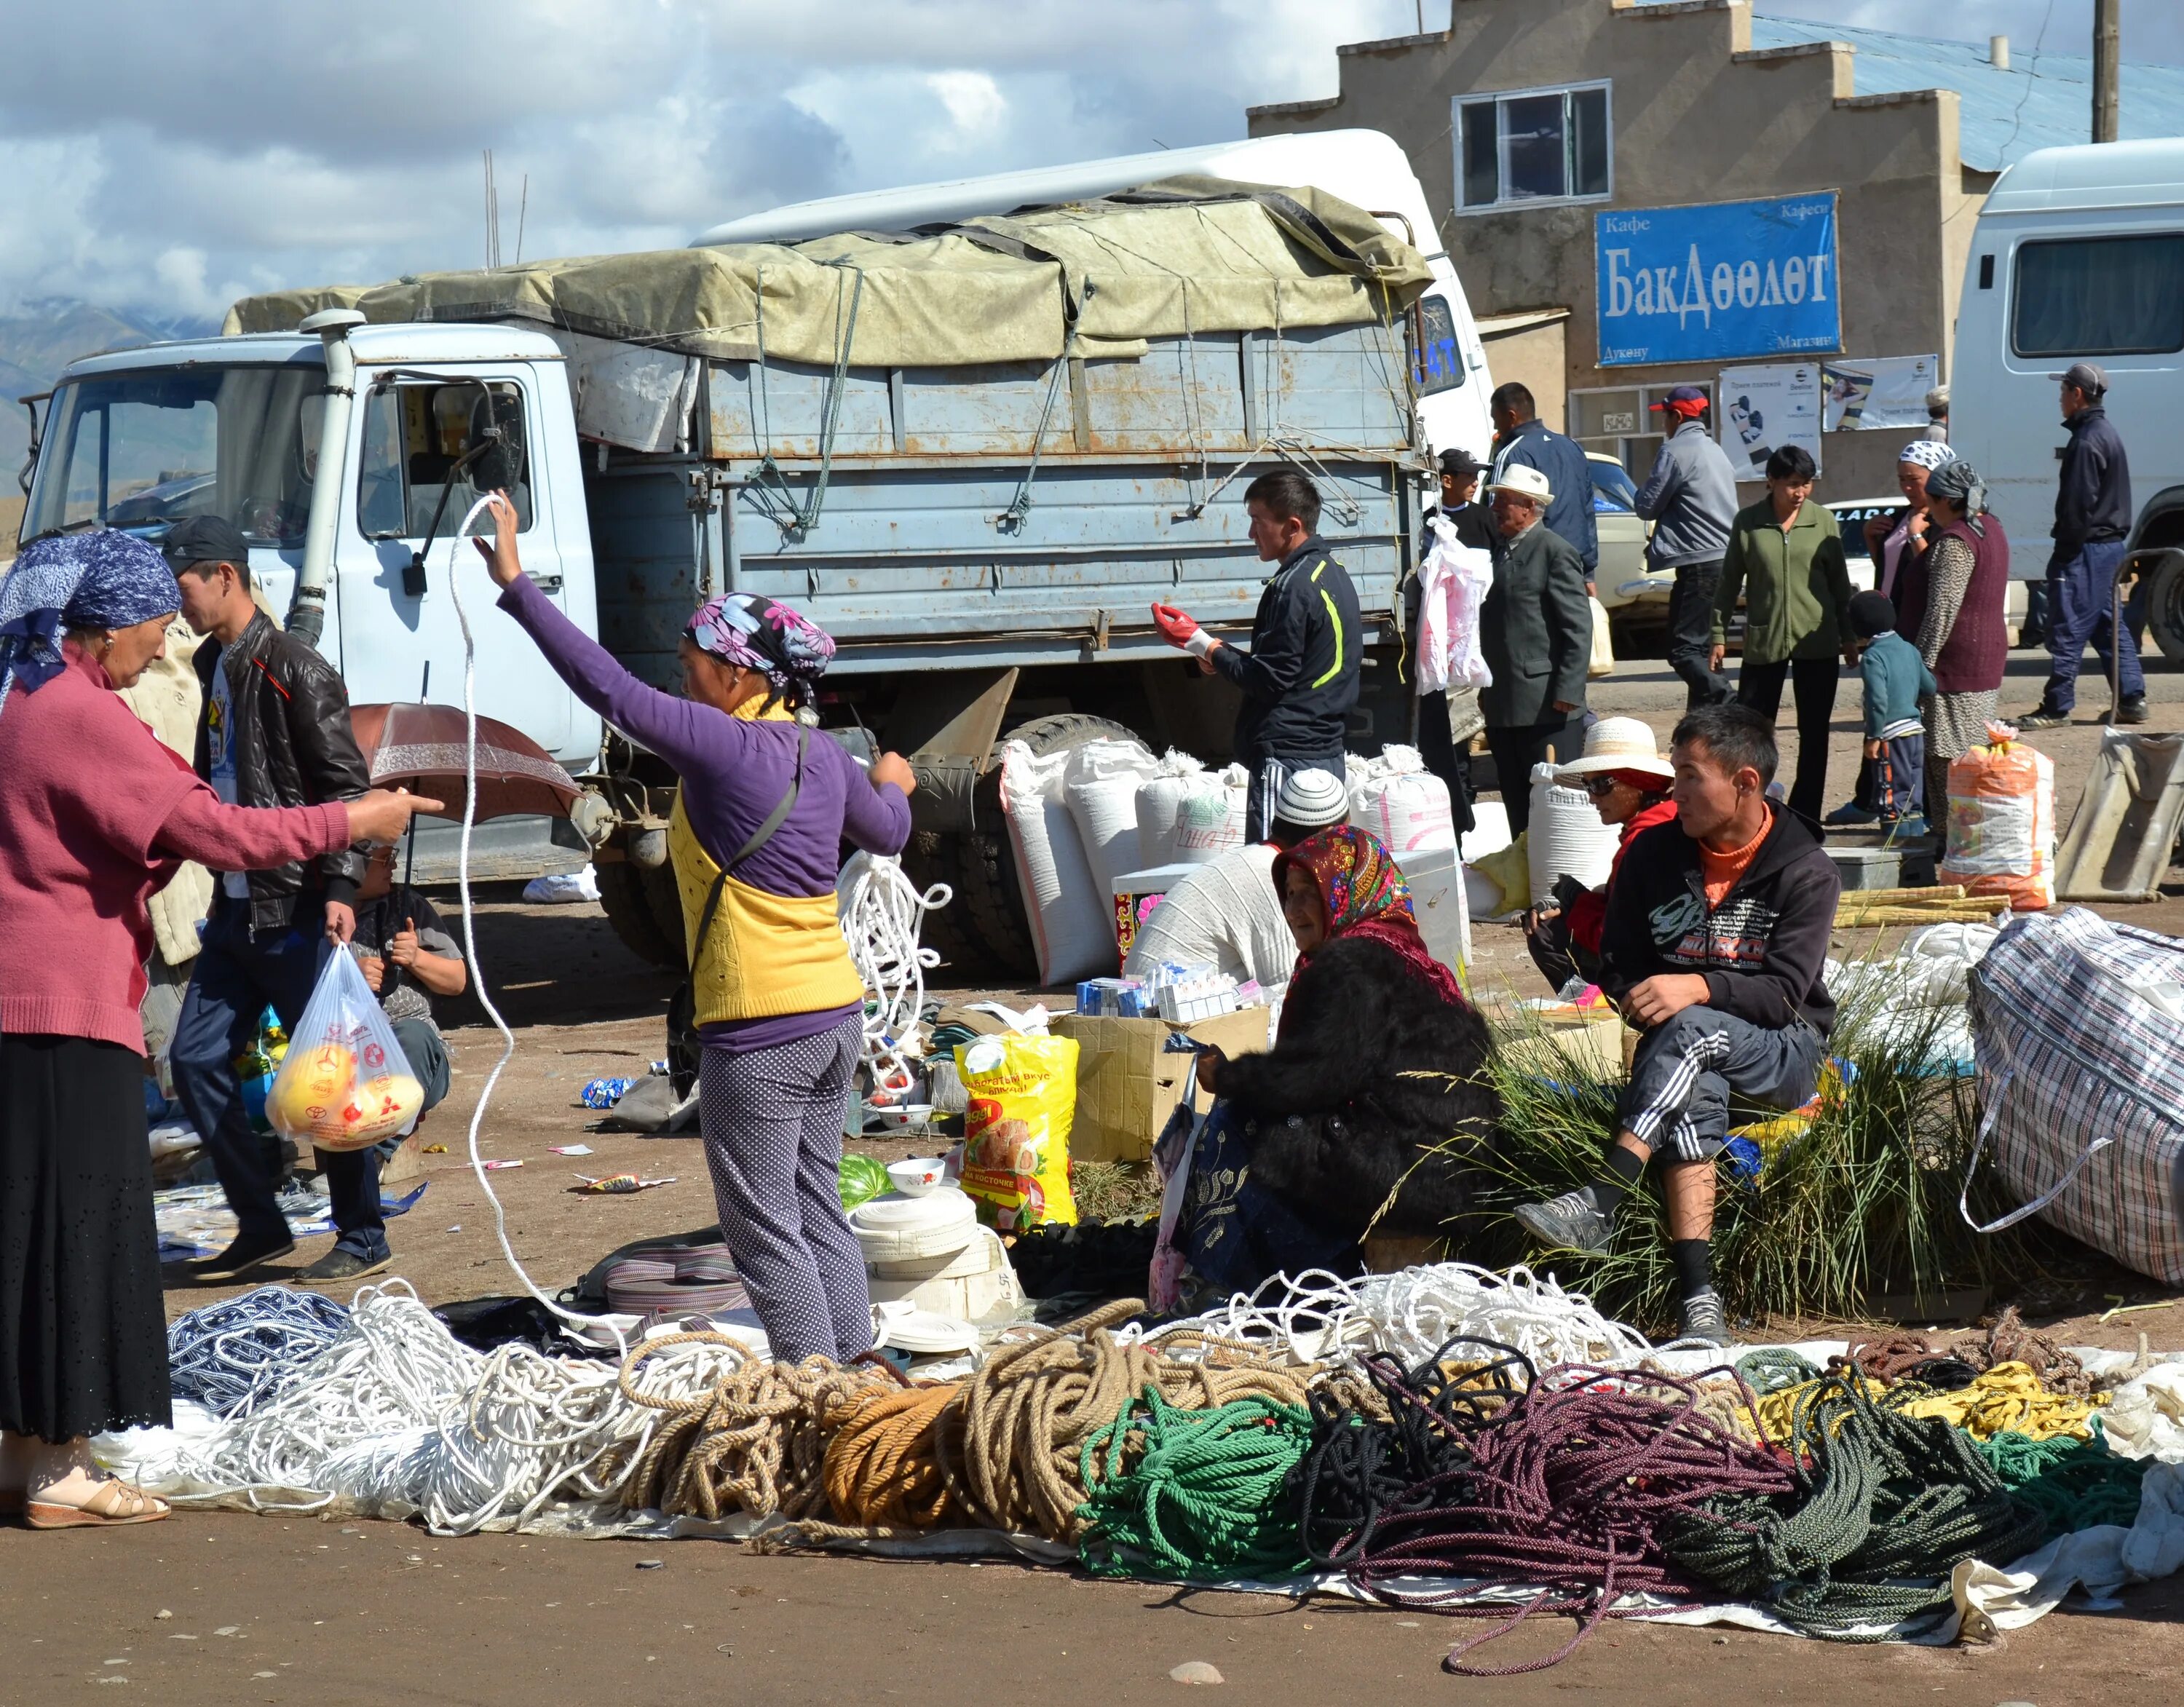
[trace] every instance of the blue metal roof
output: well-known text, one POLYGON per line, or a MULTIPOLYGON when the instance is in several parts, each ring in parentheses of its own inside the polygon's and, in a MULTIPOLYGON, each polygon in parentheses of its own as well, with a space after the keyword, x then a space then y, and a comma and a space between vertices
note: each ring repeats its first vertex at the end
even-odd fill
MULTIPOLYGON (((2013 42, 2010 70, 1998 70, 1989 62, 1986 44, 1925 37, 1810 20, 1756 15, 1752 19, 1752 47, 1761 51, 1822 41, 1841 41, 1855 47, 1854 87, 1858 97, 1949 87, 1960 94, 1960 155, 1967 166, 1995 172, 2039 147, 2090 142, 2092 62, 2088 56, 2049 51, 2035 54, 2028 45, 2013 42)), ((2121 68, 2120 134, 2124 140, 2184 136, 2184 66, 2126 62, 2121 68)))

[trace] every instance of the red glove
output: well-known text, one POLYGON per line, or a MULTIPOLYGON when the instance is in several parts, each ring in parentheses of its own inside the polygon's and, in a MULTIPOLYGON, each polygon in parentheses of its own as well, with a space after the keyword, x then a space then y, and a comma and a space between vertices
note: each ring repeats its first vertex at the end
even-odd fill
POLYGON ((1202 659, 1220 643, 1205 632, 1193 618, 1181 609, 1156 601, 1151 607, 1153 619, 1162 637, 1171 643, 1202 659))

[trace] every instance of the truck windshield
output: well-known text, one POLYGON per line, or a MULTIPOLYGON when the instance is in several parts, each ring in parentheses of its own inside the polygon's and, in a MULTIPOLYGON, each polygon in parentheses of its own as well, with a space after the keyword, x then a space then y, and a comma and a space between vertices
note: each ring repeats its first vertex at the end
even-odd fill
POLYGON ((326 374, 318 365, 192 365, 87 377, 62 387, 51 405, 24 537, 88 521, 148 532, 192 515, 215 514, 231 522, 254 544, 299 545, 304 536, 317 456, 326 374))

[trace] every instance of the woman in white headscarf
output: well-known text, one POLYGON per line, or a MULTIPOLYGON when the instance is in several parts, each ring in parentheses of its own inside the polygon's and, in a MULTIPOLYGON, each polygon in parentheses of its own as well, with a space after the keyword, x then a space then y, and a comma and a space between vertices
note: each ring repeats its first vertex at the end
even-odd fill
POLYGON ((1937 439, 1924 438, 1908 443, 1899 453, 1896 475, 1907 506, 1893 514, 1872 518, 1865 525, 1864 532, 1869 554, 1875 566, 1875 588, 1903 609, 1902 590, 1906 575, 1923 559, 1929 542, 1929 520, 1925 505, 1925 482, 1930 472, 1954 459, 1956 454, 1947 443, 1937 439))
POLYGON ((1925 706, 1927 811, 1936 825, 1946 820, 1949 761, 1986 741, 1986 723, 1995 716, 2008 651, 2006 604, 2010 551, 1999 520, 1986 512, 1986 489, 1970 464, 1953 459, 1930 471, 1924 485, 1930 543, 1909 586, 1898 589, 1899 632, 1916 644, 1938 687, 1925 706))

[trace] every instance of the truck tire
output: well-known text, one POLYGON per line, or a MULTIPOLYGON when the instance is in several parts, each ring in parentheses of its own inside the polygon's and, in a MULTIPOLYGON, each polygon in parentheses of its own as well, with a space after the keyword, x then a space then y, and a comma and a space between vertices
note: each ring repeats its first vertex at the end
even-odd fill
POLYGON ((597 865, 594 872, 604 909, 616 936, 625 947, 645 962, 670 970, 683 969, 678 948, 680 932, 678 919, 677 944, 671 944, 661 931, 647 892, 644 868, 623 861, 597 865))
POLYGON ((905 873, 922 892, 937 883, 945 883, 957 892, 948 906, 923 915, 919 933, 922 944, 936 950, 951 981, 958 983, 995 970, 992 957, 968 921, 953 843, 956 838, 934 831, 915 831, 901 854, 905 873))
MULTIPOLYGON (((950 910, 961 909, 961 920, 997 966, 1018 977, 1034 980, 1038 975, 1037 954, 1027 905, 1017 873, 1012 848, 1005 830, 954 836, 956 899, 950 910)), ((1119 723, 1085 714, 1063 713, 1037 719, 1008 732, 1003 740, 1022 740, 1037 757, 1071 750, 1098 739, 1138 739, 1134 731, 1119 723)), ((998 769, 1000 742, 997 744, 991 763, 998 769)))
POLYGON ((2174 663, 2184 663, 2184 564, 2172 559, 2158 570, 2149 587, 2146 607, 2148 630, 2161 654, 2174 663))

